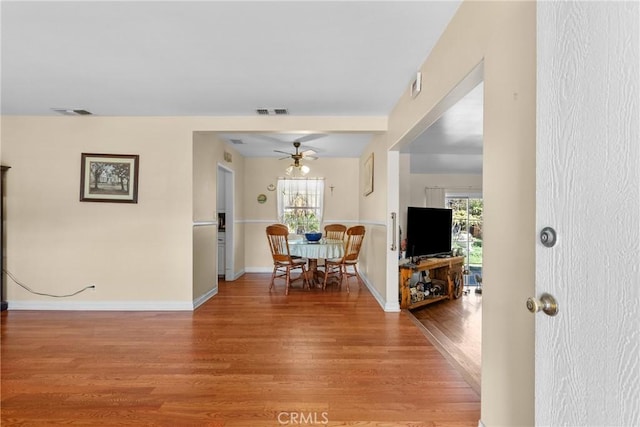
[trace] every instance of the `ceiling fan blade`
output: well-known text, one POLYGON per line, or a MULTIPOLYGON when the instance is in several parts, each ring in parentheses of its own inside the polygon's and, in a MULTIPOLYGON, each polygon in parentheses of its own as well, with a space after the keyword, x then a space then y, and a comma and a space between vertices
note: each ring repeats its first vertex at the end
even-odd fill
POLYGON ((316 151, 312 150, 313 149, 310 149, 303 151, 301 154, 306 157, 308 156, 312 156, 316 154, 316 151))
POLYGON ((278 160, 290 159, 291 158, 290 154, 289 156, 279 158, 278 160))
POLYGON ((298 142, 305 142, 313 140, 327 136, 326 134, 309 134, 307 135, 306 135, 296 139, 295 141, 298 142))
POLYGON ((291 153, 279 150, 274 150, 274 152, 280 153, 284 154, 291 155, 291 153))
POLYGON ((306 160, 316 160, 319 158, 315 156, 305 156, 307 155, 303 156, 303 159, 306 160))

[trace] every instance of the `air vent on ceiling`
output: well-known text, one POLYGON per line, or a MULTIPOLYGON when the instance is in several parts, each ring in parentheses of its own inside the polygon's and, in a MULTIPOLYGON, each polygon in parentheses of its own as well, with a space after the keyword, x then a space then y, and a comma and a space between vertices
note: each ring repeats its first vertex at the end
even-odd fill
POLYGON ((86 110, 82 109, 60 108, 53 108, 52 110, 59 113, 63 115, 92 115, 92 113, 86 110))
POLYGON ((260 109, 256 109, 257 114, 260 115, 288 115, 289 113, 287 109, 281 108, 270 109, 264 108, 258 108, 260 109))
POLYGON ((242 140, 238 139, 230 139, 230 142, 237 145, 244 144, 244 142, 242 140))

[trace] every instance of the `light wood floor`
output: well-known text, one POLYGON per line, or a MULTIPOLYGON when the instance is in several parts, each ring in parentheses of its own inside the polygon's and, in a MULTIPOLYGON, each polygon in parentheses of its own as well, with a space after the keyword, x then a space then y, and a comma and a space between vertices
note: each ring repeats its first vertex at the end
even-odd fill
POLYGON ((425 306, 411 312, 416 322, 431 342, 437 346, 443 354, 459 371, 476 392, 480 393, 481 377, 481 351, 482 295, 474 292, 475 287, 470 287, 470 291, 459 299, 447 300, 425 306))
POLYGON ((1 316, 1 425, 41 426, 45 424, 203 426, 355 425, 374 426, 477 426, 480 415, 480 396, 427 339, 407 313, 384 313, 366 288, 353 285, 350 294, 333 288, 326 291, 295 288, 285 297, 283 283, 278 281, 274 292, 268 293, 269 274, 247 274, 235 282, 220 283, 220 293, 194 312, 86 312, 4 311, 1 316))

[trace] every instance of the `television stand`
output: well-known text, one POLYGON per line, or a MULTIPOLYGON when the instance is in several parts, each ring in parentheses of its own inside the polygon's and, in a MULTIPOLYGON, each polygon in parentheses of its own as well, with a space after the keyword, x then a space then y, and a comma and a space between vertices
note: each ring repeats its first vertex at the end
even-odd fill
POLYGON ((459 298, 462 294, 464 285, 462 272, 465 258, 461 256, 457 257, 450 256, 445 258, 429 258, 416 263, 406 264, 399 266, 399 275, 400 305, 401 309, 413 309, 446 299, 459 298), (412 296, 410 284, 413 273, 428 271, 431 279, 439 280, 444 282, 446 290, 444 295, 430 296, 426 296, 421 300, 412 296))

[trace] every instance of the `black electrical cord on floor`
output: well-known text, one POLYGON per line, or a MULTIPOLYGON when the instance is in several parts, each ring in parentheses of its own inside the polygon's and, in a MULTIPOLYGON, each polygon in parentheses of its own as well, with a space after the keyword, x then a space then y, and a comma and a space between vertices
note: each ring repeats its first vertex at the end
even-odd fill
POLYGON ((89 285, 73 293, 66 295, 56 295, 38 292, 33 290, 15 278, 10 272, 5 269, 2 270, 7 274, 7 276, 12 279, 15 283, 29 292, 36 295, 52 297, 57 298, 62 298, 74 296, 89 289, 95 288, 95 285, 89 285))

